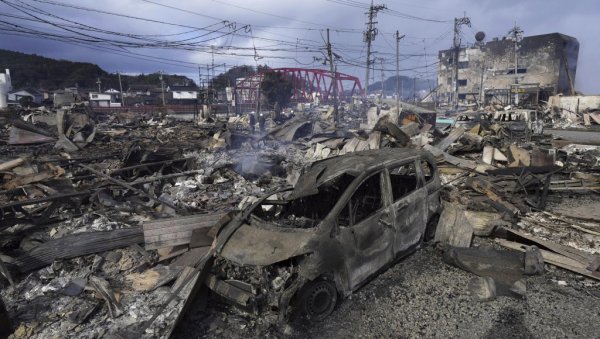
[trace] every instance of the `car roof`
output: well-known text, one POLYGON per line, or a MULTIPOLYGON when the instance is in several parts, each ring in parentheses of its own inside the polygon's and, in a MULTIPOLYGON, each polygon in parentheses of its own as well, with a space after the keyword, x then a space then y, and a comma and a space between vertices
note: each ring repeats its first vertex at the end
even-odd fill
POLYGON ((403 148, 387 148, 385 149, 364 151, 351 153, 315 162, 302 173, 294 190, 294 196, 298 197, 301 196, 310 195, 309 192, 315 192, 318 186, 345 173, 355 176, 359 176, 362 172, 369 172, 381 167, 397 164, 414 157, 419 157, 427 159, 434 163, 433 155, 427 151, 403 148))

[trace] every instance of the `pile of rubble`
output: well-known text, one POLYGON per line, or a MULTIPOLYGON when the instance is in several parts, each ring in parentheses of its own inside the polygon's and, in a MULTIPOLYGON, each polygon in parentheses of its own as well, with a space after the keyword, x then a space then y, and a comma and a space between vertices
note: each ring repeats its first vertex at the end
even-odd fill
POLYGON ((176 122, 164 117, 137 117, 123 113, 101 118, 83 106, 55 112, 33 112, 13 117, 0 134, 6 145, 0 153, 0 294, 10 319, 4 320, 0 302, 0 322, 13 322, 13 338, 45 338, 68 334, 80 337, 100 337, 106 335, 168 337, 204 283, 201 268, 211 255, 218 226, 231 219, 232 213, 256 201, 260 195, 296 184, 301 168, 308 163, 349 153, 385 148, 409 148, 429 150, 436 158, 444 183, 445 209, 439 220, 436 240, 448 246, 448 262, 471 271, 484 278, 472 286, 486 300, 497 294, 523 295, 522 275, 543 273, 543 262, 554 265, 600 281, 598 249, 600 242, 599 220, 545 211, 550 196, 565 193, 598 192, 600 188, 600 150, 596 147, 576 145, 553 147, 551 138, 541 136, 521 138, 499 124, 440 129, 422 121, 400 126, 395 108, 378 113, 371 109, 366 120, 347 112, 338 124, 332 120, 331 110, 289 114, 276 121, 267 118, 265 134, 249 123, 254 120, 244 116, 194 122, 176 122), (497 245, 524 253, 469 248, 473 236, 493 237, 497 245), (503 277, 477 266, 487 260, 507 269, 503 277))

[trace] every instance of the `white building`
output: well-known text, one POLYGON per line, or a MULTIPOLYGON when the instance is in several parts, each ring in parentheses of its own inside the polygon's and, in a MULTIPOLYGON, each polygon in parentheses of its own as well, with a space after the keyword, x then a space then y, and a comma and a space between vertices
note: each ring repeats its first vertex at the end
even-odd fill
POLYGON ((0 109, 8 107, 7 106, 7 99, 8 91, 9 93, 12 89, 10 74, 10 73, 9 69, 6 69, 5 73, 0 73, 0 109))
POLYGON ((170 86, 167 88, 167 92, 171 92, 172 94, 172 99, 177 100, 196 100, 198 97, 199 92, 197 87, 191 86, 170 86))
POLYGON ((121 107, 121 104, 118 90, 117 93, 111 93, 113 92, 105 93, 89 92, 89 101, 91 107, 121 107))

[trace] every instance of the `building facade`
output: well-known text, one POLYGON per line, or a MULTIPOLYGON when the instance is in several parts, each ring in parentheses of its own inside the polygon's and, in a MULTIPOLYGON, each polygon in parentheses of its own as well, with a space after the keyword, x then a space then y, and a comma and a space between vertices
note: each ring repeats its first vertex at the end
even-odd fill
MULTIPOLYGON (((516 44, 516 68, 515 64, 515 41, 509 38, 495 39, 486 43, 479 43, 471 47, 459 49, 457 64, 458 75, 456 79, 458 87, 458 101, 462 103, 499 102, 505 104, 515 103, 521 93, 522 99, 535 94, 535 100, 546 99, 551 95, 560 93, 569 94, 574 93, 574 87, 579 47, 578 39, 558 33, 525 37, 516 44)), ((454 49, 439 51, 438 92, 438 102, 451 104, 454 100, 454 66, 454 49)))
POLYGON ((198 97, 199 91, 197 87, 193 86, 176 86, 175 85, 167 87, 167 91, 172 94, 172 99, 177 100, 196 100, 198 97))
POLYGON ((89 92, 89 102, 91 107, 121 107, 120 97, 116 93, 110 92, 99 93, 95 92, 89 92))

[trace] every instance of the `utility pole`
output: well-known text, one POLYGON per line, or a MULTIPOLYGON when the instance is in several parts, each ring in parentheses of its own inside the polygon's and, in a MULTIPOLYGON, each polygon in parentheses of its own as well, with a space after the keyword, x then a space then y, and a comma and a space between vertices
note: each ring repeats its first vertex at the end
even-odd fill
POLYGON ((484 90, 483 86, 484 82, 485 66, 485 61, 486 60, 482 61, 481 75, 480 86, 480 94, 479 96, 480 108, 483 108, 484 102, 483 103, 484 97, 484 90))
POLYGON ((400 96, 402 99, 403 95, 403 80, 401 77, 400 82, 400 96))
MULTIPOLYGON (((513 36, 512 37, 514 44, 514 83, 518 85, 518 43, 519 43, 521 39, 523 34, 523 30, 515 24, 514 26, 509 32, 509 34, 513 36)), ((516 91, 515 96, 515 105, 518 105, 519 101, 518 88, 515 88, 516 91)))
POLYGON ((212 102, 211 98, 210 97, 210 89, 211 85, 210 80, 210 71, 209 67, 210 67, 207 63, 206 68, 207 72, 206 89, 206 98, 207 104, 211 104, 212 102))
POLYGON ((126 106, 124 105, 123 90, 121 79, 121 76, 119 72, 118 74, 118 77, 120 90, 120 94, 122 107, 126 106))
POLYGON ((375 78, 375 64, 378 59, 380 61, 381 71, 381 81, 380 96, 378 101, 377 99, 378 115, 381 110, 383 103, 384 80, 384 75, 383 64, 384 58, 379 57, 375 58, 374 57, 373 70, 373 82, 375 78))
POLYGON ((198 65, 198 71, 199 79, 198 86, 201 90, 202 88, 202 82, 201 67, 202 66, 198 65))
POLYGON ((385 78, 384 69, 384 58, 380 58, 381 72, 381 97, 383 101, 383 99, 385 92, 385 86, 384 88, 385 83, 384 78, 385 78))
POLYGON ((416 103, 416 76, 414 76, 413 79, 413 103, 416 103))
POLYGON ((399 55, 400 57, 399 50, 400 40, 406 36, 404 35, 400 36, 399 31, 396 31, 396 102, 397 114, 400 114, 400 86, 399 59, 400 61, 399 55))
POLYGON ((332 76, 331 80, 333 87, 333 106, 334 110, 333 113, 335 123, 339 122, 338 101, 337 95, 338 90, 337 81, 336 69, 334 63, 334 58, 331 45, 330 40, 329 28, 327 28, 327 47, 326 45, 328 57, 330 64, 330 69, 332 76))
POLYGON ((165 106, 165 101, 164 84, 162 70, 159 74, 159 79, 161 83, 162 99, 162 105, 165 106))
POLYGON ((374 5, 372 0, 369 10, 366 14, 368 15, 367 29, 364 33, 364 40, 367 44, 367 60, 366 65, 365 88, 365 96, 369 97, 368 96, 369 72, 370 67, 371 63, 370 57, 371 53, 371 44, 375 39, 376 35, 378 34, 378 30, 372 26, 377 23, 373 21, 379 11, 383 10, 387 8, 384 4, 380 5, 374 5))
MULTIPOLYGON (((211 74, 211 78, 214 82, 215 74, 214 55, 214 45, 211 45, 211 68, 212 72, 211 74)), ((214 88, 213 85, 215 85, 211 83, 212 90, 211 93, 211 103, 215 102, 214 88)))
POLYGON ((453 49, 454 53, 453 58, 453 83, 453 94, 452 98, 454 110, 457 110, 458 106, 458 61, 460 50, 461 41, 460 38, 460 34, 461 26, 465 25, 471 27, 470 17, 469 19, 466 15, 461 18, 454 18, 454 28, 453 49))
POLYGON ((97 82, 96 82, 98 85, 98 93, 101 93, 101 81, 99 77, 97 78, 97 82))

